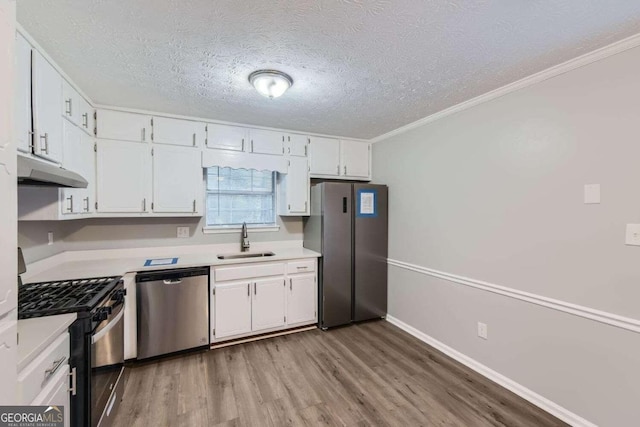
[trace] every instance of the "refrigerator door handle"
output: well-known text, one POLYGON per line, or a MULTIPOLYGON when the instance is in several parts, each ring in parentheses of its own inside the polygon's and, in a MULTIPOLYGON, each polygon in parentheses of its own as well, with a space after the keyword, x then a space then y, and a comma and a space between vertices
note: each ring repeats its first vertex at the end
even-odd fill
POLYGON ((343 197, 343 213, 347 213, 347 197, 343 197))

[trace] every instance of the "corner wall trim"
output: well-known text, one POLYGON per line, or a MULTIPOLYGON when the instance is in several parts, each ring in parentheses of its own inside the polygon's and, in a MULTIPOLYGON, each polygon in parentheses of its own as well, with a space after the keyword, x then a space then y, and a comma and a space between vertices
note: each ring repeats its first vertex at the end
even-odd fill
POLYGON ((379 142, 405 132, 475 106, 492 100, 526 87, 560 75, 630 49, 640 46, 640 34, 637 34, 572 59, 516 81, 432 114, 428 116, 368 140, 373 143, 379 142))
POLYGON ((615 314, 535 294, 486 282, 465 277, 428 268, 392 259, 387 260, 389 265, 416 272, 448 281, 505 296, 559 311, 584 318, 627 330, 640 334, 640 320, 622 316, 615 314))
POLYGON ((563 421, 575 427, 597 427, 596 425, 550 400, 540 395, 507 377, 499 373, 428 335, 392 316, 387 315, 386 320, 390 323, 398 327, 413 336, 482 375, 563 421))

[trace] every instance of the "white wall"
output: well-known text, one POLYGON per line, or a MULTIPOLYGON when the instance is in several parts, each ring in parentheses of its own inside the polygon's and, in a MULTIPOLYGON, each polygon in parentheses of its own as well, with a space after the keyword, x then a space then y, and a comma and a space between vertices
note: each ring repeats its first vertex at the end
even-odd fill
MULTIPOLYGON (((624 245, 625 223, 640 223, 640 48, 635 48, 375 143, 373 150, 374 180, 390 186, 390 259, 405 262, 623 316, 636 323, 640 317, 640 248, 624 245), (602 184, 602 204, 583 204, 583 184, 602 184)), ((605 426, 636 425, 640 416, 640 333, 391 265, 389 275, 389 314, 592 422, 605 426), (488 322, 489 340, 477 337, 476 321, 488 322)))
MULTIPOLYGON (((240 232, 227 234, 203 234, 202 229, 205 224, 205 217, 200 218, 142 218, 92 219, 65 221, 20 221, 18 227, 18 244, 23 250, 26 262, 30 263, 64 251, 102 249, 132 248, 160 246, 176 246, 238 242, 238 251, 240 247, 240 232), (190 230, 190 238, 176 238, 177 226, 188 226, 190 230), (54 232, 54 245, 48 245, 48 231, 54 232)), ((303 240, 302 219, 298 217, 277 217, 277 222, 280 227, 280 231, 266 232, 249 232, 250 242, 297 240, 303 240)))

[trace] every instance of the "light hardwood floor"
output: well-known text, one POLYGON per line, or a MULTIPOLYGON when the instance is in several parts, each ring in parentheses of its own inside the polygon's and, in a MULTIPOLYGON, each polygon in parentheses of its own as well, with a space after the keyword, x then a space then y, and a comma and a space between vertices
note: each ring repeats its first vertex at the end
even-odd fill
POLYGON ((375 321, 327 331, 315 330, 213 350, 177 356, 153 362, 139 363, 129 367, 122 405, 115 421, 115 426, 296 426, 300 425, 363 426, 561 426, 562 422, 385 321, 375 321))

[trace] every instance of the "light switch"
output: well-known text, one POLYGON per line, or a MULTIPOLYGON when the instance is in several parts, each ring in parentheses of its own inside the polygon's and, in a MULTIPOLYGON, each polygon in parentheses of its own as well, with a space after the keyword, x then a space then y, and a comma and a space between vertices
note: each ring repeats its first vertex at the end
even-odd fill
POLYGON ((180 238, 189 238, 190 231, 189 227, 177 227, 177 237, 180 238))
POLYGON ((640 224, 626 224, 626 237, 625 242, 627 245, 631 245, 640 246, 640 224))
POLYGON ((600 184, 588 184, 584 186, 584 204, 600 204, 600 184))

